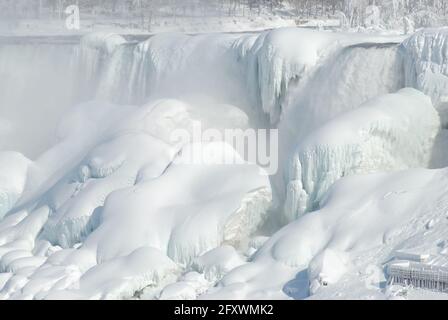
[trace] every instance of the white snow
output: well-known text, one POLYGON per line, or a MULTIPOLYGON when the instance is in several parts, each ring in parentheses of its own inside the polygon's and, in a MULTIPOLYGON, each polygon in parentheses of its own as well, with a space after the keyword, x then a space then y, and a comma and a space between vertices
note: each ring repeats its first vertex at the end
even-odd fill
POLYGON ((429 98, 418 91, 411 89, 404 89, 394 94, 386 95, 367 102, 356 109, 345 113, 331 120, 310 134, 302 141, 297 144, 297 151, 292 161, 289 178, 291 179, 288 186, 285 213, 289 220, 294 220, 297 216, 318 208, 320 202, 333 183, 344 176, 382 171, 389 171, 429 166, 435 138, 441 128, 439 117, 429 98))
MULTIPOLYGON (((68 114, 61 123, 58 131, 61 142, 33 163, 33 170, 26 176, 26 171, 19 176, 30 179, 23 194, 24 180, 17 192, 12 186, 9 191, 10 198, 20 191, 22 211, 9 215, 1 224, 8 223, 2 233, 2 249, 0 265, 3 271, 13 273, 2 293, 2 298, 113 298, 128 297, 148 286, 155 286, 196 257, 226 241, 237 243, 249 236, 266 219, 271 200, 269 181, 256 165, 244 163, 240 165, 196 164, 175 160, 179 151, 192 146, 170 144, 170 131, 180 128, 189 128, 193 120, 188 111, 191 107, 175 100, 163 100, 138 108, 89 103, 78 107, 68 114), (61 275, 49 284, 47 273, 57 271, 61 275), (17 246, 18 242, 26 239, 28 251, 17 246), (8 222, 15 215, 20 215, 21 221, 8 222), (40 244, 33 251, 41 255, 31 254, 35 242, 40 244), (52 252, 50 248, 56 245, 63 248, 52 252), (25 279, 20 271, 28 267, 25 279), (102 126, 95 125, 101 120, 102 126)), ((215 155, 224 152, 237 153, 224 142, 211 142, 201 151, 215 155)), ((8 172, 15 178, 15 171, 8 172)))
POLYGON ((141 42, 112 33, 93 33, 60 51, 58 45, 0 44, 0 73, 14 79, 1 78, 0 85, 9 94, 0 98, 0 299, 274 299, 413 298, 385 287, 384 265, 394 253, 418 248, 434 255, 446 255, 448 192, 448 173, 445 168, 448 142, 446 131, 446 28, 424 30, 407 38, 306 30, 295 28, 282 28, 263 32, 189 35, 178 33, 156 34, 141 42), (173 141, 173 133, 182 128, 192 135, 196 124, 222 132, 230 128, 279 128, 279 172, 269 177, 254 163, 246 162, 226 141, 173 141), (40 72, 60 94, 47 104, 47 85, 36 80, 40 72), (49 72, 52 60, 71 65, 66 83, 59 66, 49 72), (195 153, 212 162, 192 163, 187 155, 195 153), (235 157, 241 164, 221 164, 218 159, 235 157), (42 58, 42 66, 34 69, 29 57, 42 58), (23 101, 17 97, 20 91, 30 93, 23 101), (36 131, 36 146, 30 139, 36 131), (24 130, 23 138, 12 139, 24 130), (24 120, 25 111, 34 111, 24 120))
POLYGON ((406 82, 408 86, 412 86, 420 90, 431 97, 435 106, 439 110, 444 126, 446 126, 448 121, 448 49, 447 45, 448 33, 448 28, 441 28, 437 29, 426 29, 415 34, 409 38, 402 44, 405 51, 406 75, 406 82))
MULTIPOLYGON (((300 294, 291 289, 307 289, 310 279, 315 297, 343 299, 343 297, 360 299, 375 295, 381 298, 381 289, 376 282, 377 278, 369 279, 373 266, 380 266, 399 245, 418 243, 426 233, 425 223, 429 217, 436 217, 440 220, 436 233, 438 237, 444 237, 446 230, 445 210, 448 204, 446 194, 447 170, 429 170, 415 169, 406 171, 355 176, 344 178, 334 184, 320 210, 308 214, 286 226, 274 234, 256 254, 252 262, 234 270, 224 277, 217 289, 209 292, 208 298, 226 298, 232 295, 236 298, 248 298, 269 297, 283 298, 300 294), (317 286, 312 282, 321 278, 328 281, 328 287, 317 286)), ((430 246, 437 246, 428 238, 426 243, 430 246)))

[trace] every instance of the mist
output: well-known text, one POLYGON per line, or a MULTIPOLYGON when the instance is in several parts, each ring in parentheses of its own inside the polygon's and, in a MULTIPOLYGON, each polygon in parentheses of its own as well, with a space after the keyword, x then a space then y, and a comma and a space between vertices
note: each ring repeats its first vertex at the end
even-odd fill
POLYGON ((58 120, 67 108, 72 105, 75 99, 76 81, 74 46, 70 45, 56 45, 41 43, 24 43, 10 44, 0 42, 0 116, 4 134, 0 139, 0 149, 21 151, 30 158, 34 158, 56 141, 55 131, 58 120))

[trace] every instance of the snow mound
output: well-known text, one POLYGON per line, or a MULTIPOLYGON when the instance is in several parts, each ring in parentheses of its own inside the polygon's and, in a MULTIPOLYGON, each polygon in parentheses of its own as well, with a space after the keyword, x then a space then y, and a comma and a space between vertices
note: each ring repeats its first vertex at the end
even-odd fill
POLYGON ((322 32, 320 33, 308 30, 293 28, 285 28, 262 33, 256 40, 250 50, 241 50, 247 60, 249 74, 253 78, 249 80, 249 85, 256 85, 255 91, 261 102, 262 110, 269 115, 271 123, 277 123, 280 117, 282 111, 282 107, 291 82, 300 80, 310 73, 311 69, 316 66, 324 54, 329 52, 330 48, 337 47, 338 36, 322 32))
POLYGON ((423 94, 413 89, 404 89, 394 94, 387 95, 371 100, 354 110, 338 116, 310 134, 302 141, 298 143, 297 150, 291 165, 290 181, 288 185, 285 213, 287 219, 292 220, 301 215, 317 208, 331 185, 344 176, 382 171, 402 170, 408 168, 428 167, 430 162, 435 139, 440 129, 440 122, 437 112, 432 106, 430 99, 423 94))
MULTIPOLYGON (((124 255, 97 265, 83 274, 78 271, 78 275, 72 279, 63 278, 54 284, 50 293, 39 298, 54 299, 82 299, 88 297, 94 299, 120 299, 132 297, 138 291, 142 289, 146 286, 153 286, 157 285, 163 281, 165 277, 179 272, 179 267, 162 253, 158 250, 150 247, 141 246, 127 255, 124 255)), ((21 290, 25 292, 34 288, 29 283, 21 290)))
POLYGON ((238 299, 262 297, 268 298, 307 297, 310 293, 322 298, 339 298, 385 297, 381 294, 380 281, 384 281, 382 266, 396 250, 424 244, 432 250, 441 250, 437 240, 446 237, 446 210, 448 206, 447 187, 448 170, 413 169, 392 173, 380 173, 347 177, 340 180, 331 187, 321 209, 303 216, 274 233, 255 255, 252 261, 233 270, 224 277, 215 288, 208 291, 202 298, 224 299, 233 297, 238 299), (427 225, 430 220, 438 221, 434 231, 428 232, 427 225))
MULTIPOLYGON (((0 292, 1 298, 32 298, 36 299, 73 298, 113 299, 137 296, 147 288, 163 287, 181 273, 182 268, 192 263, 195 258, 227 242, 237 243, 244 240, 257 230, 267 218, 271 202, 269 179, 258 166, 243 161, 232 147, 223 141, 206 142, 196 141, 179 143, 171 141, 171 135, 176 129, 192 130, 192 123, 199 120, 210 126, 207 118, 198 118, 201 112, 194 112, 194 107, 176 100, 159 100, 139 108, 123 107, 93 102, 81 105, 70 112, 61 122, 58 132, 60 142, 32 163, 15 153, 3 153, 5 169, 14 179, 5 180, 2 186, 8 188, 7 216, 0 222, 0 270, 10 274, 0 292), (182 155, 199 144, 202 158, 215 159, 227 154, 240 159, 238 163, 225 165, 218 162, 192 163, 183 160, 182 155)), ((228 116, 221 119, 221 124, 246 117, 227 106, 228 116)), ((226 262, 216 270, 230 270, 226 262)))

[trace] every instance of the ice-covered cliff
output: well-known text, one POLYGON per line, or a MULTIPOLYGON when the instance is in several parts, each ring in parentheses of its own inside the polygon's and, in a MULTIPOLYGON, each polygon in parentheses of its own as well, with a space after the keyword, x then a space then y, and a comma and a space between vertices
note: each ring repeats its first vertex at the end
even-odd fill
POLYGON ((445 252, 446 247, 442 240, 447 234, 446 208, 448 207, 447 184, 447 169, 433 170, 414 169, 391 173, 380 173, 347 177, 335 183, 331 188, 324 201, 320 210, 308 214, 289 224, 273 234, 257 252, 251 261, 232 270, 220 281, 216 287, 208 291, 202 298, 263 298, 284 299, 288 297, 299 299, 306 298, 313 294, 312 298, 342 299, 385 299, 387 295, 382 284, 385 280, 383 264, 392 258, 394 250, 398 248, 408 248, 419 247, 428 252, 445 252))
POLYGON ((446 27, 435 29, 425 29, 418 32, 407 39, 401 46, 401 50, 404 56, 406 85, 420 90, 431 97, 432 101, 440 116, 443 129, 440 133, 437 139, 432 162, 432 167, 444 167, 448 165, 447 140, 448 133, 447 129, 448 123, 448 100, 447 96, 448 92, 448 47, 447 43, 448 35, 448 29, 446 27))
POLYGON ((442 118, 443 125, 446 127, 448 120, 448 106, 447 102, 448 82, 448 46, 447 42, 448 36, 448 28, 440 28, 438 29, 429 29, 421 31, 412 36, 402 43, 402 49, 405 53, 405 67, 406 83, 408 86, 415 87, 431 97, 442 118))

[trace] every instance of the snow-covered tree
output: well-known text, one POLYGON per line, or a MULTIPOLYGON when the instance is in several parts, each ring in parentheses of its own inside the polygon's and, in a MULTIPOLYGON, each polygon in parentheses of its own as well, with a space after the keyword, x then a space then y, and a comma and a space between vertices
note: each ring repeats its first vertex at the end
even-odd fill
POLYGON ((448 24, 448 0, 442 0, 0 0, 0 15, 3 19, 26 18, 62 18, 66 6, 76 4, 80 6, 81 12, 100 17, 105 16, 114 18, 128 19, 132 21, 140 20, 140 24, 150 24, 159 18, 170 17, 174 19, 181 17, 217 17, 232 16, 237 17, 262 15, 260 13, 274 15, 280 11, 285 12, 290 11, 298 21, 312 19, 324 20, 331 18, 340 20, 342 26, 354 28, 375 25, 393 28, 403 27, 408 19, 416 28, 448 24))

